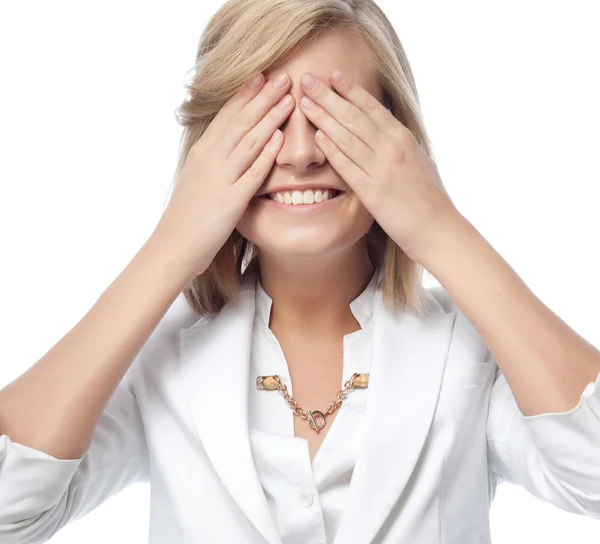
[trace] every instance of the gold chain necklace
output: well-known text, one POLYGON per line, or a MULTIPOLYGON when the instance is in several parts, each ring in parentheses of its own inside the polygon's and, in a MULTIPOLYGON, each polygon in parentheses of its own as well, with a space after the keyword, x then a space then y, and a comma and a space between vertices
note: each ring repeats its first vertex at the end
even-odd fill
POLYGON ((367 388, 369 381, 369 373, 354 373, 350 379, 344 385, 343 389, 338 392, 335 400, 331 402, 325 413, 317 410, 307 411, 303 410, 298 404, 296 400, 288 393, 286 385, 282 383, 278 375, 266 376, 258 376, 256 381, 258 389, 271 390, 279 390, 283 395, 290 408, 298 415, 309 422, 309 426, 318 433, 326 424, 326 420, 325 416, 334 412, 347 397, 347 393, 356 388, 367 388), (315 415, 320 419, 319 423, 315 418, 315 415))

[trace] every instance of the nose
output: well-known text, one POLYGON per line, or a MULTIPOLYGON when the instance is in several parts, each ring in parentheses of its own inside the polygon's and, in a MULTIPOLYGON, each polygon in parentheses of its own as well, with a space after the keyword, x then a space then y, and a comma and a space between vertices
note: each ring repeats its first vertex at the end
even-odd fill
POLYGON ((294 95, 295 103, 294 109, 280 128, 284 135, 284 142, 276 159, 277 166, 293 171, 302 172, 317 168, 325 163, 326 159, 325 155, 315 142, 315 134, 317 129, 304 114, 299 105, 302 94, 298 93, 294 95))

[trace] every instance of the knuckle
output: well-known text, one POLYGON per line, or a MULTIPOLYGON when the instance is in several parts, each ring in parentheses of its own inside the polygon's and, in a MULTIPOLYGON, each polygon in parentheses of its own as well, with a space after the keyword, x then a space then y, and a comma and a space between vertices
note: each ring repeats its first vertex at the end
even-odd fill
POLYGON ((371 97, 368 97, 364 105, 364 110, 367 115, 373 114, 381 105, 377 100, 371 97))
POLYGON ((341 143, 343 147, 348 148, 352 147, 355 142, 355 137, 348 131, 346 131, 341 135, 340 139, 340 143, 341 143))
POLYGON ((388 156, 392 157, 393 160, 398 163, 403 163, 406 157, 406 153, 404 145, 400 144, 400 145, 387 144, 387 152, 388 156))
POLYGON ((248 169, 247 174, 248 175, 250 179, 257 181, 261 179, 263 175, 261 169, 258 165, 254 164, 248 169))
POLYGON ((406 127, 404 126, 400 126, 399 128, 399 132, 398 136, 403 145, 407 146, 411 145, 415 141, 414 136, 410 130, 406 127))
POLYGON ((259 141, 255 133, 249 133, 246 137, 244 142, 245 146, 248 151, 254 151, 257 146, 258 146, 259 142, 259 141))
POLYGON ((346 122, 351 124, 355 122, 358 117, 360 112, 359 111, 357 107, 352 104, 348 103, 346 107, 346 112, 345 110, 344 118, 346 122))
POLYGON ((249 128, 250 122, 249 116, 245 110, 242 110, 233 117, 232 122, 233 125, 243 130, 247 130, 249 128))

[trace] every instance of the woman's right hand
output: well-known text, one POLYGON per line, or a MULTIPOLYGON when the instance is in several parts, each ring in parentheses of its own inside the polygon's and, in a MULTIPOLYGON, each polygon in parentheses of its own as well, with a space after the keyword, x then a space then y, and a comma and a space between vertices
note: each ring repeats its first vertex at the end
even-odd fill
POLYGON ((169 247, 169 253, 175 251, 183 266, 187 266, 192 277, 201 273, 206 269, 234 230, 251 200, 262 185, 270 171, 283 142, 283 136, 279 128, 293 110, 294 99, 289 95, 288 105, 279 108, 280 100, 285 97, 290 85, 290 79, 287 75, 283 87, 279 88, 274 85, 275 78, 266 82, 261 72, 258 88, 250 86, 250 77, 225 104, 212 121, 201 137, 191 148, 183 168, 176 180, 172 195, 153 234, 169 247))

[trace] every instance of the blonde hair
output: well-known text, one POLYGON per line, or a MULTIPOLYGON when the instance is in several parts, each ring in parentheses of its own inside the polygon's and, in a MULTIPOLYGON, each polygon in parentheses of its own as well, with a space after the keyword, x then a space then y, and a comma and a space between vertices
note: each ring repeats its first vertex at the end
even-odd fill
MULTIPOLYGON (((386 16, 373 0, 228 0, 210 20, 199 40, 192 82, 186 83, 188 96, 176 111, 178 123, 184 127, 180 142, 178 163, 173 179, 177 178, 193 145, 199 139, 218 112, 250 75, 264 71, 283 61, 323 32, 330 30, 339 30, 358 33, 368 43, 384 94, 384 104, 413 134, 425 152, 433 159, 430 143, 422 120, 418 95, 410 66, 399 38, 386 16)), ((256 258, 257 248, 235 229, 205 271, 191 280, 182 291, 187 302, 201 316, 215 315, 238 294, 243 271, 256 258)), ((386 307, 396 310, 399 305, 420 315, 425 311, 427 294, 422 284, 423 267, 409 258, 375 221, 365 238, 369 255, 374 265, 382 268, 381 292, 386 307)))

